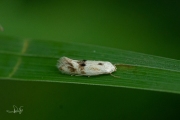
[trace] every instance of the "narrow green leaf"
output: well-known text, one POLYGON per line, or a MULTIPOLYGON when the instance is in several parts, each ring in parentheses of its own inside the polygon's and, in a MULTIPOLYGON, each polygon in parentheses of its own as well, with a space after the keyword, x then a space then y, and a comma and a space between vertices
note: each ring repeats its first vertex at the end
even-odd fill
POLYGON ((149 55, 133 52, 110 48, 91 45, 74 43, 63 42, 55 41, 35 40, 25 39, 19 39, 4 37, 0 36, 0 80, 16 80, 39 81, 57 82, 66 83, 82 84, 97 85, 106 86, 121 87, 142 89, 167 92, 180 93, 180 61, 166 58, 149 55), (57 60, 63 56, 65 56, 74 59, 81 59, 94 60, 109 61, 115 64, 117 63, 121 64, 117 66, 117 72, 113 73, 115 75, 121 78, 116 78, 109 75, 103 75, 90 77, 82 76, 70 76, 65 74, 61 74, 56 67, 57 60))

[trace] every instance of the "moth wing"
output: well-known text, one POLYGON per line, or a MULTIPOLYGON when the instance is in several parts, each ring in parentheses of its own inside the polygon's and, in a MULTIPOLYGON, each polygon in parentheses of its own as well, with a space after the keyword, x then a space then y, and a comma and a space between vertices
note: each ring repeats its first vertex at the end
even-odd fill
POLYGON ((88 75, 93 76, 94 75, 107 74, 111 73, 111 71, 113 72, 114 71, 110 65, 109 67, 109 64, 106 64, 109 62, 95 61, 87 61, 86 63, 85 70, 84 70, 87 76, 88 75), (110 70, 108 69, 112 69, 113 70, 110 70))

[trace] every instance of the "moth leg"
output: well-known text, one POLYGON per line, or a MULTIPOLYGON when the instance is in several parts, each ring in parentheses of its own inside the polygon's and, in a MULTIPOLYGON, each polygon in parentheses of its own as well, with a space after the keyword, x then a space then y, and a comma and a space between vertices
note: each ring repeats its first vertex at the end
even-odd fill
POLYGON ((82 75, 74 75, 77 76, 84 76, 82 75))
POLYGON ((75 74, 71 74, 71 76, 77 76, 75 74))
POLYGON ((116 76, 110 73, 110 75, 116 78, 121 78, 118 76, 116 76))
MULTIPOLYGON (((79 75, 74 75, 77 76, 85 76, 81 74, 79 75)), ((91 76, 86 76, 89 77, 91 76)))

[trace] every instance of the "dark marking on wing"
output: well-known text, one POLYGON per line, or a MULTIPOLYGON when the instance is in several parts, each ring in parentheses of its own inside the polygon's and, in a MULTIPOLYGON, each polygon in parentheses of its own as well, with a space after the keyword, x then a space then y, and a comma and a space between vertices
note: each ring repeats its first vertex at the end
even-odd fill
POLYGON ((59 70, 62 71, 63 71, 62 67, 59 67, 59 70))
POLYGON ((84 63, 82 63, 78 65, 85 67, 83 66, 86 66, 86 64, 84 63))
POLYGON ((81 61, 76 62, 80 65, 79 66, 80 70, 83 70, 86 65, 85 61, 86 63, 86 60, 83 60, 81 61))
POLYGON ((98 63, 98 65, 103 65, 103 63, 98 63))
POLYGON ((71 67, 73 67, 73 64, 69 62, 67 64, 71 67))
POLYGON ((68 68, 71 72, 75 72, 76 70, 74 67, 68 66, 68 68))
POLYGON ((87 74, 83 71, 81 71, 81 74, 87 74))

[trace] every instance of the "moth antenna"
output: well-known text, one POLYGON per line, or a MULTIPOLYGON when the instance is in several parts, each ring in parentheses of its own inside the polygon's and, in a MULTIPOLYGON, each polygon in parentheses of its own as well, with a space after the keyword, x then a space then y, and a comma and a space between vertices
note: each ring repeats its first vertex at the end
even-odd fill
POLYGON ((121 64, 114 64, 114 66, 123 65, 121 64))
POLYGON ((110 73, 110 75, 116 78, 121 78, 118 76, 116 76, 110 73))

